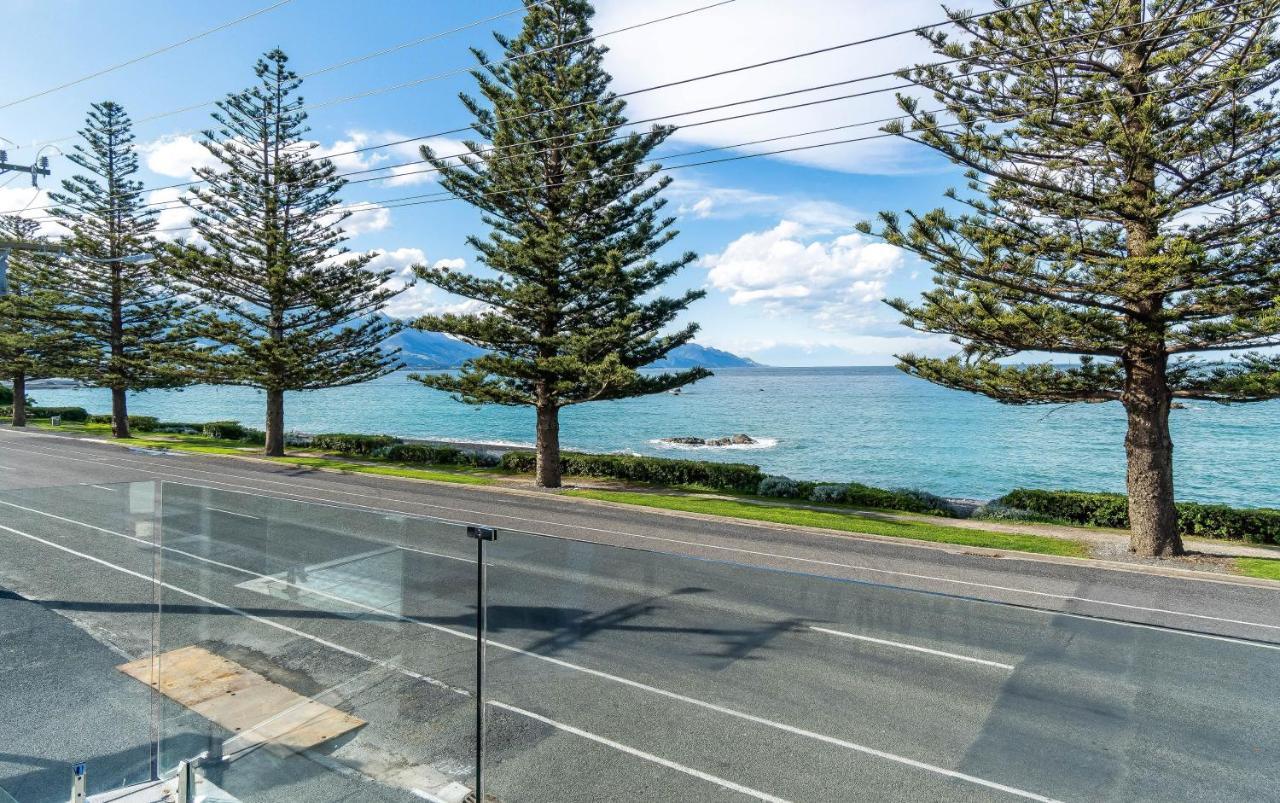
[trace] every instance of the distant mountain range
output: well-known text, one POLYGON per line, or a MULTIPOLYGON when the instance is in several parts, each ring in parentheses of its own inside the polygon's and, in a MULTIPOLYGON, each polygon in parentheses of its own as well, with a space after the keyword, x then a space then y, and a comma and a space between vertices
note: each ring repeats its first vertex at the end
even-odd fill
MULTIPOLYGON (((483 354, 484 350, 441 333, 405 329, 384 342, 387 347, 401 349, 401 358, 408 368, 423 369, 450 369, 460 367, 466 360, 483 354)), ((692 343, 674 349, 666 358, 648 366, 653 368, 682 369, 696 367, 717 368, 756 367, 760 364, 749 359, 721 350, 692 343)))

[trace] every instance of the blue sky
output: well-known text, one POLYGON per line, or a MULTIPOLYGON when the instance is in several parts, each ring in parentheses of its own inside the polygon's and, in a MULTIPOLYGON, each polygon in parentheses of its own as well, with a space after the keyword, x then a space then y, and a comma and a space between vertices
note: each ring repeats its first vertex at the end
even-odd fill
MULTIPOLYGON (((688 312, 704 329, 697 340, 775 365, 890 364, 895 351, 951 352, 947 338, 911 333, 879 298, 915 294, 929 286, 929 270, 910 256, 853 233, 853 224, 883 209, 931 209, 959 178, 955 169, 910 144, 881 140, 671 171, 670 206, 681 217, 675 249, 696 251, 701 257, 672 287, 706 287, 709 296, 688 312)), ((279 45, 303 75, 370 53, 512 11, 519 0, 388 0, 359 4, 329 0, 291 0, 278 8, 154 58, 0 111, 0 129, 14 161, 28 160, 48 140, 68 151, 90 101, 109 99, 122 103, 133 116, 149 188, 182 181, 202 155, 196 132, 209 125, 209 106, 145 121, 148 117, 216 99, 251 82, 255 57, 279 45)), ((606 62, 621 92, 940 20, 942 9, 933 1, 791 0, 736 0, 723 6, 601 38, 612 49, 606 62)), ((471 87, 470 77, 452 72, 472 66, 471 45, 497 52, 489 31, 514 32, 520 21, 517 13, 354 65, 324 71, 304 83, 313 137, 329 153, 457 128, 469 122, 456 94, 471 87), (350 101, 351 96, 416 80, 417 84, 350 101)), ((176 3, 159 0, 2 0, 11 33, 1 54, 0 104, 64 83, 270 5, 270 0, 176 3)), ((416 261, 472 265, 464 237, 482 228, 475 212, 458 202, 383 209, 396 199, 440 190, 427 174, 352 184, 343 196, 364 211, 353 218, 352 249, 385 251, 378 262, 401 269, 416 261)), ((663 115, 892 70, 930 56, 913 37, 908 36, 631 97, 632 119, 663 115)), ((661 162, 672 165, 874 134, 874 125, 687 157, 676 154, 887 117, 896 112, 890 91, 801 109, 682 129, 663 147, 661 162)), ((599 34, 705 5, 714 0, 600 0, 595 28, 599 34)), ((682 123, 893 86, 894 79, 877 79, 780 100, 667 119, 682 123)), ((363 169, 415 159, 415 145, 334 157, 341 170, 363 169)), ((460 304, 421 284, 400 297, 395 311, 403 315, 460 304)), ((48 203, 21 176, 0 189, 3 211, 48 203)), ((57 179, 72 168, 55 147, 45 148, 57 179)), ((430 140, 438 152, 456 152, 458 135, 430 140)), ((182 225, 184 213, 177 209, 164 213, 161 226, 182 225)), ((178 190, 159 190, 153 200, 172 200, 178 190)))

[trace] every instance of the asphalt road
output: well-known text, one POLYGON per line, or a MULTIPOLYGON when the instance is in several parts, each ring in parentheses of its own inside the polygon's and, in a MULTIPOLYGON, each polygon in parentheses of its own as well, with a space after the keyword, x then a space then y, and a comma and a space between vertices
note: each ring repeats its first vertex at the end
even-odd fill
MULTIPOLYGON (((489 524, 501 530, 489 551, 489 790, 501 800, 1280 800, 1280 720, 1271 701, 1280 676, 1280 594, 1267 588, 789 531, 586 504, 561 498, 313 473, 238 461, 123 451, 113 447, 0 431, 0 579, 33 622, 6 635, 0 693, 43 699, 28 685, 65 674, 123 713, 90 767, 105 778, 138 761, 137 689, 120 683, 109 658, 74 660, 97 644, 132 657, 196 643, 370 723, 310 755, 283 756, 259 750, 224 766, 217 781, 244 800, 411 800, 410 791, 472 780, 476 547, 462 523, 489 524), (25 644, 70 620, 80 638, 25 644)), ((68 756, 57 717, 44 724, 29 714, 0 720, 0 788, 37 777, 13 756, 68 756)), ((162 765, 233 735, 166 704, 159 709, 162 765)), ((18 800, 65 800, 62 787, 18 800)))

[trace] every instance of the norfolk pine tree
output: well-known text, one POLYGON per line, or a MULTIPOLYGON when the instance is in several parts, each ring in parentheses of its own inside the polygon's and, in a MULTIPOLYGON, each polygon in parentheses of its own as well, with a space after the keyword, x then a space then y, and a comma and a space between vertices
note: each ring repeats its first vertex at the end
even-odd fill
POLYGON ((120 438, 130 437, 126 397, 129 391, 177 387, 189 382, 188 368, 190 340, 179 327, 190 304, 177 294, 162 263, 152 257, 157 247, 153 235, 156 212, 145 207, 142 183, 133 178, 139 168, 130 119, 121 105, 109 101, 92 104, 79 143, 67 158, 84 171, 62 182, 62 191, 50 194, 57 205, 51 212, 72 232, 66 243, 71 280, 67 289, 80 314, 77 330, 87 348, 75 372, 80 379, 111 389, 113 436, 120 438))
POLYGON ((337 196, 345 184, 330 161, 313 156, 318 144, 304 140, 306 115, 297 92, 302 80, 288 67, 286 54, 274 49, 254 65, 258 85, 218 102, 214 115, 219 131, 205 131, 206 146, 219 164, 195 171, 207 186, 193 191, 189 204, 197 213, 192 226, 205 245, 175 247, 179 275, 206 308, 195 330, 218 345, 210 361, 211 382, 260 388, 266 394, 266 455, 284 455, 284 393, 350 385, 374 379, 400 367, 394 355, 379 346, 397 327, 379 312, 398 291, 383 287, 391 272, 366 269, 374 255, 347 256, 341 224, 351 213, 342 210, 337 196))
POLYGON ((934 266, 936 286, 917 303, 889 301, 916 330, 951 334, 964 350, 948 360, 904 354, 899 367, 928 381, 1018 404, 1120 401, 1127 415, 1127 482, 1132 551, 1144 555, 1179 555, 1183 550, 1175 511, 1170 408, 1177 398, 1232 403, 1280 398, 1280 359, 1249 351, 1280 344, 1280 223, 1277 219, 1280 125, 1271 89, 1279 77, 1274 0, 1231 3, 1168 0, 1128 0, 1072 0, 1041 4, 977 19, 952 16, 967 36, 956 42, 940 31, 926 35, 939 55, 959 63, 914 68, 903 74, 945 108, 945 115, 922 110, 920 101, 899 98, 910 123, 889 129, 914 138, 966 168, 970 195, 949 194, 964 210, 881 215, 883 236, 934 266), (1027 351, 1080 357, 1076 367, 998 362, 1027 351), (1213 354, 1239 352, 1233 361, 1213 354))
POLYGON ((672 219, 658 217, 664 203, 658 196, 670 179, 653 180, 657 167, 645 163, 650 153, 670 135, 670 128, 622 135, 625 104, 609 88, 611 79, 601 66, 604 50, 591 39, 592 7, 582 0, 553 0, 528 5, 521 32, 511 39, 495 34, 505 60, 494 63, 476 49, 481 67, 473 73, 485 103, 463 94, 462 101, 475 119, 472 127, 486 142, 467 142, 470 155, 457 162, 423 147, 423 157, 440 171, 442 186, 480 210, 489 236, 467 238, 491 276, 479 276, 442 268, 419 267, 417 275, 447 291, 484 304, 480 313, 428 315, 412 324, 422 330, 444 332, 490 351, 468 362, 458 375, 438 374, 416 377, 429 387, 447 391, 466 403, 532 406, 536 409, 537 483, 544 488, 560 486, 559 412, 565 406, 662 392, 708 376, 703 368, 657 375, 636 371, 690 340, 698 328, 693 324, 662 334, 678 315, 704 293, 693 290, 673 299, 654 292, 696 257, 690 252, 668 262, 654 256, 676 236, 672 219))
MULTIPOLYGON (((76 314, 65 291, 69 283, 55 255, 31 250, 13 250, 9 256, 8 294, 0 297, 0 376, 10 380, 13 394, 11 420, 13 427, 26 426, 26 382, 30 379, 67 375, 74 372, 76 362, 85 356, 77 347, 78 337, 74 329, 76 314)), ((40 226, 36 221, 18 216, 2 216, 0 220, 0 241, 25 243, 37 248, 46 244, 52 253, 57 245, 37 236, 40 226)))

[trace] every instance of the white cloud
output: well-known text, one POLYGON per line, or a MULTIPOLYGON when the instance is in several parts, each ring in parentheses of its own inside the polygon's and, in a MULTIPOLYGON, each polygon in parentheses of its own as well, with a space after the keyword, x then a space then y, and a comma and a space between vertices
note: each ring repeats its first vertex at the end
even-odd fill
POLYGON ((152 191, 147 196, 148 203, 159 206, 156 237, 163 241, 172 241, 182 239, 196 244, 202 240, 188 227, 195 213, 187 204, 177 203, 184 192, 178 188, 165 188, 152 191))
POLYGON ((392 275, 383 287, 404 291, 394 298, 385 310, 387 314, 395 318, 410 319, 424 315, 452 313, 465 315, 477 313, 489 308, 481 302, 444 293, 429 283, 416 281, 413 266, 430 264, 434 267, 458 270, 465 268, 467 262, 462 258, 440 259, 431 264, 425 252, 417 248, 400 248, 392 250, 376 250, 374 259, 367 265, 370 270, 393 270, 392 275))
MULTIPOLYGON (((51 218, 49 207, 52 203, 48 190, 43 186, 36 188, 15 182, 16 186, 0 187, 0 210, 18 216, 39 220, 40 226, 36 231, 37 236, 54 237, 68 236, 69 231, 57 221, 51 218)), ((26 181, 24 176, 18 181, 26 181)))
POLYGON ((147 168, 160 175, 182 178, 194 178, 194 168, 215 166, 219 163, 201 141, 190 135, 168 136, 140 145, 137 150, 144 156, 147 168))
POLYGON ((339 213, 350 212, 349 216, 340 224, 348 237, 355 237, 366 233, 386 230, 391 224, 391 212, 388 208, 372 202, 358 202, 352 204, 340 206, 335 210, 339 213))
POLYGON ((913 334, 902 328, 903 334, 835 336, 820 339, 804 338, 752 339, 700 339, 704 344, 749 357, 766 365, 783 366, 840 366, 893 365, 896 361, 893 355, 910 352, 932 356, 947 356, 957 352, 958 347, 945 336, 913 334))
MULTIPOLYGON (((783 12, 772 2, 735 3, 608 38, 605 65, 614 76, 620 93, 851 41, 941 20, 944 14, 935 0, 911 0, 889 3, 866 0, 791 0, 783 12)), ((682 85, 675 89, 638 94, 627 98, 631 119, 647 118, 893 71, 897 68, 936 59, 919 37, 911 34, 682 85)), ((722 146, 899 115, 892 91, 817 105, 678 130, 672 140, 722 146)), ((798 152, 776 158, 854 173, 899 173, 938 165, 923 147, 889 137, 798 152)), ((779 99, 663 120, 676 125, 899 85, 903 82, 892 75, 779 99)), ((685 0, 651 0, 645 3, 602 0, 594 24, 598 32, 688 9, 685 0)), ((878 134, 878 126, 871 125, 751 146, 743 150, 762 152, 878 134)))
POLYGON ((830 328, 875 325, 879 320, 876 307, 884 294, 886 280, 904 263, 901 250, 885 243, 871 242, 858 233, 845 234, 826 241, 814 239, 814 235, 830 231, 825 226, 784 219, 771 230, 747 233, 730 244, 722 253, 703 257, 710 285, 727 294, 732 305, 756 304, 772 314, 809 314, 819 327, 830 328))

